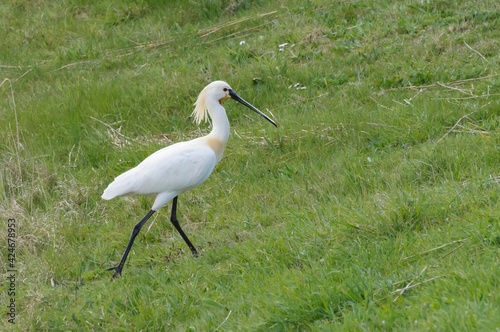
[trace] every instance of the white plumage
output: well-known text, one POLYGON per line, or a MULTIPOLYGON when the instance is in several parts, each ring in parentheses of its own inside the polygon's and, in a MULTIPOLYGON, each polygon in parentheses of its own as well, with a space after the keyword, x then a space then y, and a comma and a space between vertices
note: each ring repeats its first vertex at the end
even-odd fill
POLYGON ((272 120, 236 94, 225 81, 215 81, 206 86, 198 97, 193 115, 195 120, 198 124, 210 115, 213 125, 212 131, 206 136, 186 142, 180 142, 164 148, 152 154, 134 168, 118 176, 104 191, 102 198, 108 200, 118 196, 138 194, 147 195, 156 195, 156 199, 150 211, 134 228, 133 232, 121 261, 118 265, 109 269, 115 270, 114 277, 120 276, 125 262, 134 240, 141 228, 151 215, 173 199, 171 221, 190 248, 194 256, 198 253, 180 227, 176 217, 177 196, 198 186, 206 180, 222 157, 229 136, 230 126, 221 100, 231 98, 245 105, 265 118, 276 126, 272 120))
POLYGON ((217 163, 216 155, 206 142, 206 137, 202 137, 191 141, 178 143, 159 150, 148 157, 136 167, 120 175, 107 187, 101 198, 108 200, 118 196, 134 194, 141 194, 146 195, 157 194, 157 197, 153 205, 152 209, 156 211, 162 207, 175 197, 198 186, 208 178, 217 163))

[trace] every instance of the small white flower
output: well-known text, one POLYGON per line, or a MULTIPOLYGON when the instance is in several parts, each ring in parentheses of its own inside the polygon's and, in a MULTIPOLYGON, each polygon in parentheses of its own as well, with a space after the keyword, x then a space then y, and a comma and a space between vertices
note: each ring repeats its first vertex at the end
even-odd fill
POLYGON ((282 43, 284 44, 280 44, 279 47, 281 49, 285 47, 285 46, 289 44, 287 43, 282 43))
POLYGON ((302 90, 307 88, 305 87, 300 87, 300 84, 302 83, 296 83, 291 85, 287 88, 291 89, 289 88, 293 87, 297 89, 296 90, 302 89, 302 90))
POLYGON ((247 43, 244 41, 240 41, 239 45, 243 45, 247 43))

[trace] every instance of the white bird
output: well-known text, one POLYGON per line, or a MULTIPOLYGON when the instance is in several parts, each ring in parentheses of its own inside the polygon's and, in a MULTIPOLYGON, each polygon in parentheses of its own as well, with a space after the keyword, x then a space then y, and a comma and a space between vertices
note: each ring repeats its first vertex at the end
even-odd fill
POLYGON ((234 99, 262 116, 276 126, 275 122, 256 108, 237 95, 225 81, 214 81, 205 87, 198 96, 192 116, 199 125, 203 119, 207 121, 209 114, 212 120, 213 128, 208 135, 185 142, 180 142, 164 148, 152 154, 134 168, 118 176, 104 191, 102 198, 108 200, 118 196, 138 194, 157 196, 151 209, 143 219, 135 226, 125 251, 119 264, 106 270, 115 270, 113 278, 120 276, 124 265, 135 238, 146 221, 157 211, 173 199, 171 216, 170 220, 191 250, 193 255, 197 256, 196 250, 181 228, 176 217, 177 197, 182 194, 202 184, 209 176, 218 162, 222 159, 223 154, 230 132, 229 122, 221 100, 228 99, 234 99))

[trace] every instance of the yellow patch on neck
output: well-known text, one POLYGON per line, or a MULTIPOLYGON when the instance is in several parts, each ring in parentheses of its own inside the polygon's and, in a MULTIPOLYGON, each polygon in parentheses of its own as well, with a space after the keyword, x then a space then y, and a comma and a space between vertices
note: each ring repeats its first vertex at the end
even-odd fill
POLYGON ((226 142, 224 142, 218 138, 210 136, 206 137, 206 142, 209 147, 213 150, 216 155, 217 161, 218 163, 222 158, 223 154, 226 144, 226 142))
POLYGON ((226 96, 224 97, 219 100, 219 104, 223 105, 222 104, 222 100, 228 99, 232 99, 231 98, 230 96, 226 96))

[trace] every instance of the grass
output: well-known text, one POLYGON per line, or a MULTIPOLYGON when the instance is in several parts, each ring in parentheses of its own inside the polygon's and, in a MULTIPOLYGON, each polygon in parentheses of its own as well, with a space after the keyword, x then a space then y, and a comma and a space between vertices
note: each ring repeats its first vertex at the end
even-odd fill
MULTIPOLYGON (((427 331, 465 330, 492 331, 500 327, 500 192, 499 77, 500 4, 494 1, 278 1, 108 1, 97 3, 80 0, 50 1, 19 1, 1 2, 0 77, 0 208, 4 219, 17 219, 17 313, 15 327, 3 317, 0 330, 39 331, 53 330, 250 331, 400 330, 427 331), (134 197, 103 201, 99 196, 112 179, 161 147, 208 133, 209 125, 196 127, 189 118, 194 100, 205 84, 217 79, 225 80, 244 98, 276 118, 278 129, 232 101, 224 103, 233 129, 224 158, 204 185, 179 197, 179 221, 202 255, 195 260, 168 220, 169 208, 160 210, 138 236, 121 279, 111 282, 106 268, 119 260, 133 227, 151 207, 152 198, 134 197)), ((8 305, 6 282, 0 288, 0 304, 8 305)), ((7 271, 7 250, 0 250, 2 270, 7 271)), ((6 225, 1 240, 7 242, 6 225)))

